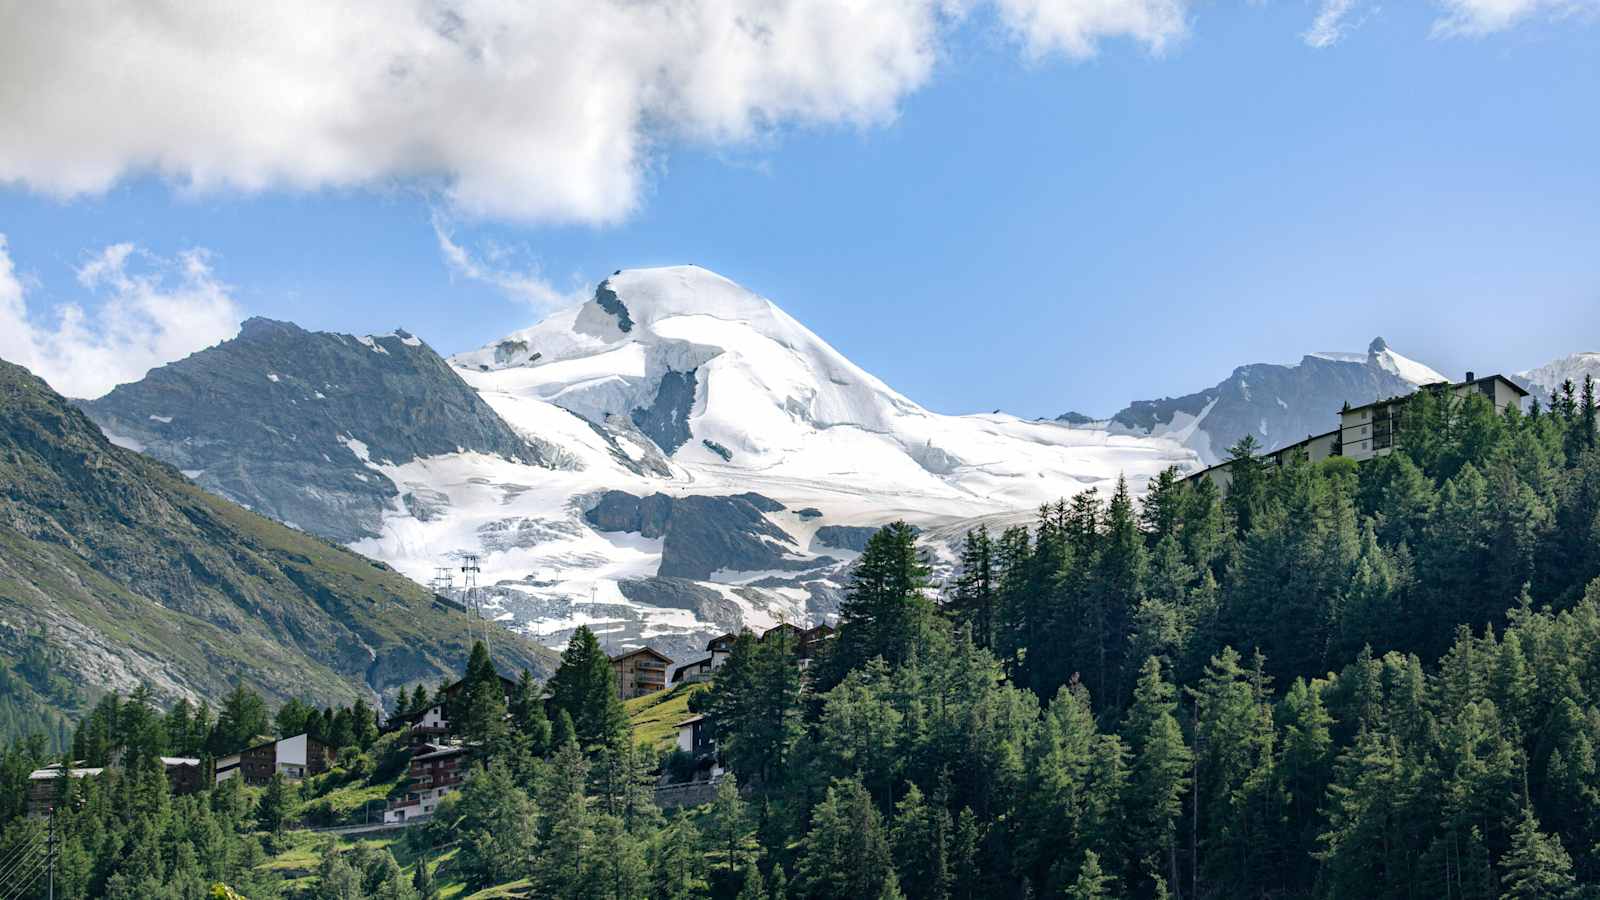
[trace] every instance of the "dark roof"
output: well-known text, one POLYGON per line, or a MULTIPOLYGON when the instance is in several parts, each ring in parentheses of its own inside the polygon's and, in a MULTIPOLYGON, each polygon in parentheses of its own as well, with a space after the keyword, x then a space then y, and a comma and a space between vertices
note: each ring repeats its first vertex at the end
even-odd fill
POLYGON ((469 748, 464 745, 457 745, 442 748, 411 757, 413 762, 421 760, 440 758, 456 755, 466 752, 469 748))
MULTIPOLYGON (((1528 391, 1511 379, 1497 373, 1461 382, 1441 382, 1422 385, 1418 390, 1443 390, 1467 387, 1487 382, 1500 381, 1511 387, 1521 398, 1529 395, 1528 391)), ((1405 400, 1414 395, 1398 395, 1343 409, 1341 413, 1352 412, 1405 400)))
MULTIPOLYGON (((1330 431, 1315 435, 1311 435, 1300 441, 1258 454, 1255 458, 1259 460, 1270 459, 1309 445, 1318 440, 1338 435, 1341 429, 1336 428, 1330 431)), ((1238 461, 1231 459, 1227 459, 1184 476, 1182 480, 1188 481, 1218 470, 1224 469, 1238 461)))
MULTIPOLYGON (((518 680, 497 672, 497 676, 508 690, 517 688, 518 680)), ((465 677, 456 680, 444 686, 441 690, 447 694, 454 693, 464 683, 465 677)))
POLYGON ((610 657, 611 662, 616 663, 635 656, 646 654, 656 657, 666 663, 670 664, 674 661, 670 658, 648 646, 624 652, 610 657))
POLYGON ((699 667, 710 665, 714 660, 715 656, 708 656, 701 659, 683 663, 676 668, 671 679, 675 682, 681 681, 688 670, 699 667))

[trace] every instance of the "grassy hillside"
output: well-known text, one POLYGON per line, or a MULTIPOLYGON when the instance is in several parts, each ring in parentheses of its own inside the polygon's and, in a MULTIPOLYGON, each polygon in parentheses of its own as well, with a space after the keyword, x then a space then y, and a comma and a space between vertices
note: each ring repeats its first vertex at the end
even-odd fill
POLYGON ((658 752, 668 751, 674 746, 677 735, 676 724, 693 714, 688 709, 689 698, 694 694, 709 688, 707 684, 687 684, 669 691, 655 693, 630 700, 625 703, 636 742, 658 752))
MULTIPOLYGON (((470 647, 469 621, 461 612, 436 604, 429 592, 385 566, 251 512, 201 490, 176 470, 110 443, 84 415, 23 368, 0 361, 0 662, 12 670, 41 645, 52 670, 91 693, 113 688, 127 690, 146 680, 164 697, 217 698, 237 680, 278 699, 298 695, 321 703, 350 702, 361 693, 445 677, 463 666, 470 647)), ((554 655, 506 633, 496 644, 496 662, 508 670, 526 666, 543 675, 553 668, 554 655)), ((41 702, 65 705, 57 694, 35 691, 41 702)))

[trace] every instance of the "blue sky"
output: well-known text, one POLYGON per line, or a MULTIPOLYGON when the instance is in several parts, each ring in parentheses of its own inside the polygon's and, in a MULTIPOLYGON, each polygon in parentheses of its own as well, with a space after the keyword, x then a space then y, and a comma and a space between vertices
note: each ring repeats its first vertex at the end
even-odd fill
MULTIPOLYGON (((1183 393, 1217 382, 1239 363, 1291 360, 1315 350, 1362 350, 1373 336, 1447 373, 1527 368, 1574 351, 1600 349, 1600 35, 1591 6, 1528 3, 1529 15, 1478 34, 1443 34, 1441 4, 1353 5, 1341 40, 1315 49, 1304 38, 1319 8, 1311 2, 1184 5, 1181 35, 1110 27, 1095 36, 1095 54, 1050 51, 983 10, 943 25, 929 68, 889 86, 888 99, 819 113, 778 111, 755 127, 644 128, 643 162, 622 203, 571 201, 566 212, 462 201, 400 165, 353 177, 273 173, 209 183, 199 163, 126 168, 104 184, 63 189, 47 165, 0 144, 0 227, 30 327, 50 333, 64 305, 84 307, 89 328, 110 327, 94 311, 133 292, 183 294, 218 311, 290 319, 307 327, 365 332, 407 327, 446 353, 474 347, 542 316, 540 301, 452 265, 442 252, 436 225, 481 268, 559 293, 585 292, 614 268, 694 262, 767 295, 858 363, 921 403, 942 411, 1111 412, 1132 399, 1183 393), (114 258, 116 277, 83 277, 84 266, 124 242, 136 248, 114 258), (199 248, 203 275, 181 270, 182 254, 199 248)), ((155 352, 179 356, 180 333, 155 352)))

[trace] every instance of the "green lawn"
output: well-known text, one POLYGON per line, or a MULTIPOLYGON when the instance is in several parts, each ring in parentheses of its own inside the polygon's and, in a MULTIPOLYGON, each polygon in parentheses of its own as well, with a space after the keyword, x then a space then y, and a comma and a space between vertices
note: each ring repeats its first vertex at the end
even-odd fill
POLYGON ((689 716, 688 700, 693 694, 709 689, 709 684, 687 684, 669 691, 656 693, 630 700, 625 703, 636 741, 657 753, 668 751, 675 745, 677 734, 676 724, 689 716))
POLYGON ((350 824, 362 824, 368 821, 367 814, 369 806, 372 821, 380 821, 384 810, 383 803, 404 779, 403 775, 393 780, 370 785, 358 782, 332 790, 320 797, 306 797, 292 810, 291 817, 306 820, 307 824, 319 827, 350 824))

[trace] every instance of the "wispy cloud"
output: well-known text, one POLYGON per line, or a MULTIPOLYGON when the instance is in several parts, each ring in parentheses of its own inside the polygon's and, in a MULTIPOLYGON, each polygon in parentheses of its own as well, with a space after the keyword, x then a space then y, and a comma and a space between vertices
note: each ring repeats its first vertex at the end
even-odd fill
POLYGON ((1310 27, 1302 35, 1304 42, 1309 46, 1320 49, 1330 47, 1337 43, 1357 24, 1350 21, 1352 13, 1358 5, 1357 0, 1322 0, 1319 10, 1310 27))
POLYGON ((1541 18, 1553 20, 1576 18, 1591 20, 1600 16, 1600 0, 1438 0, 1446 14, 1434 23, 1433 35, 1446 37, 1457 36, 1478 37, 1506 30, 1529 20, 1541 18))
POLYGON ((440 251, 453 273, 469 279, 493 286, 511 298, 525 302, 537 309, 548 310, 573 304, 584 299, 581 290, 562 291, 545 279, 534 264, 519 265, 512 260, 513 254, 501 247, 491 245, 485 253, 475 254, 455 241, 443 217, 436 213, 431 220, 440 251))
POLYGON ((149 370, 235 335, 242 315, 227 286, 215 277, 206 251, 196 249, 169 260, 146 253, 131 244, 113 244, 92 255, 76 272, 79 284, 89 292, 89 303, 67 302, 56 305, 48 322, 30 313, 24 280, 18 275, 4 234, 0 234, 0 357, 27 367, 64 395, 95 398, 118 384, 141 379, 149 370))

